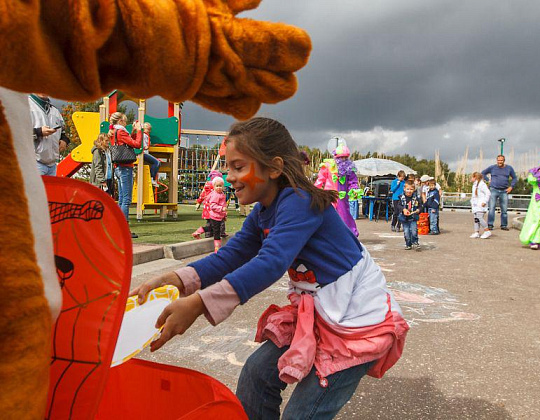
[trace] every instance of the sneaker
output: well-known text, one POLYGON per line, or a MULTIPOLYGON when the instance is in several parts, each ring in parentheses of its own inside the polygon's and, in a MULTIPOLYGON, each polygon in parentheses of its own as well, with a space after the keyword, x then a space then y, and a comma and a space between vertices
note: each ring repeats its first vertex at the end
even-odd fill
POLYGON ((416 243, 412 245, 414 246, 416 250, 420 250, 421 246, 419 243, 416 243))
POLYGON ((392 232, 396 232, 396 227, 395 226, 391 226, 391 230, 392 232))
POLYGON ((439 232, 432 231, 428 233, 430 234, 428 235, 439 235, 439 232))
POLYGON ((480 236, 480 239, 486 239, 490 237, 492 235, 491 231, 487 230, 480 236))
POLYGON ((539 244, 537 243, 531 243, 530 245, 530 249, 534 250, 538 250, 539 248, 539 244))
POLYGON ((405 247, 405 250, 411 250, 412 248, 412 246, 408 245, 405 247))
POLYGON ((131 233, 131 238, 133 239, 138 238, 138 235, 136 233, 132 232, 131 233))
POLYGON ((470 234, 470 238, 476 239, 474 238, 479 238, 480 236, 479 232, 474 232, 471 236, 470 234))
POLYGON ((503 226, 502 225, 501 230, 505 231, 509 231, 509 228, 507 226, 503 226))
POLYGON ((488 225, 487 231, 488 230, 493 230, 494 228, 494 226, 492 225, 488 225))
POLYGON ((152 178, 151 182, 154 187, 159 187, 159 185, 157 181, 153 179, 152 178))

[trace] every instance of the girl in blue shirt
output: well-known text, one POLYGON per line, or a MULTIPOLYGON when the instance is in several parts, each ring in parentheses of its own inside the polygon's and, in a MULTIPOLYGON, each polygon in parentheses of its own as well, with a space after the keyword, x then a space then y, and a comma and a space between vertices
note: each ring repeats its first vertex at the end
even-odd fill
POLYGON ((176 285, 183 297, 170 304, 157 319, 156 328, 163 327, 160 338, 150 345, 154 352, 175 335, 184 333, 202 313, 214 325, 226 319, 237 306, 269 287, 287 272, 290 278, 288 297, 292 304, 281 308, 271 305, 259 319, 256 341, 264 343, 251 355, 242 369, 237 388, 237 394, 249 418, 280 419, 281 390, 291 383, 298 382, 283 414, 283 419, 319 418, 332 419, 353 394, 361 378, 367 373, 380 378, 400 357, 408 327, 395 300, 387 288, 384 276, 367 251, 343 222, 331 204, 337 199, 336 192, 316 188, 305 176, 299 150, 286 128, 278 122, 267 118, 256 118, 232 125, 226 144, 226 158, 229 169, 228 180, 235 190, 240 204, 257 203, 239 232, 216 253, 180 269, 148 281, 131 292, 142 301, 149 291, 164 284, 176 285))

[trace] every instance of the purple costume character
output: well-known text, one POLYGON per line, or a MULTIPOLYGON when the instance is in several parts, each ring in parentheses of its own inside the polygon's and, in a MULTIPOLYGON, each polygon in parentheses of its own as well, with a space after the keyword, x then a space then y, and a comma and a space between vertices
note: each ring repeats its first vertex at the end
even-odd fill
POLYGON ((321 164, 317 179, 314 185, 319 188, 337 190, 339 198, 335 206, 338 213, 349 229, 358 237, 358 232, 355 222, 350 213, 349 200, 358 200, 362 195, 361 191, 358 187, 358 180, 353 162, 349 160, 350 152, 343 138, 336 137, 330 140, 329 145, 334 145, 331 148, 334 159, 325 159, 321 164))

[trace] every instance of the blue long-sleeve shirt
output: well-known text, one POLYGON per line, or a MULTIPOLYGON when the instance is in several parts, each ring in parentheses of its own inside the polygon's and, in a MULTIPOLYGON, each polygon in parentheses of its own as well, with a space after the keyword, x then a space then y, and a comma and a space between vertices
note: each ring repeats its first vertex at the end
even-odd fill
POLYGON ((392 181, 391 185, 390 190, 392 193, 392 200, 399 200, 401 195, 404 193, 404 188, 405 182, 404 180, 400 180, 396 178, 392 181))
POLYGON ((514 170, 512 166, 506 165, 501 168, 497 165, 492 165, 483 171, 481 172, 485 179, 487 175, 490 175, 490 188, 503 189, 507 189, 510 185, 513 189, 515 186, 517 181, 517 177, 514 170), (513 179, 509 184, 509 177, 513 179))
POLYGON ((352 269, 362 257, 361 245, 331 205, 321 213, 310 208, 311 198, 306 192, 300 190, 301 196, 291 188, 282 189, 271 205, 267 209, 258 203, 245 221, 241 229, 219 252, 190 264, 195 269, 201 280, 202 289, 226 278, 238 295, 242 304, 280 279, 288 269, 309 274, 321 286, 334 282, 339 277, 352 269))

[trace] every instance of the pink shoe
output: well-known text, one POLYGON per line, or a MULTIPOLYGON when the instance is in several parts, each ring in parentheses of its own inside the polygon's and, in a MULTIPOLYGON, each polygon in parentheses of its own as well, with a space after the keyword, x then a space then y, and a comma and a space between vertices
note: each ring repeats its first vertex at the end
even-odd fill
POLYGON ((201 227, 199 227, 196 231, 192 233, 192 237, 196 239, 201 239, 201 234, 205 233, 204 232, 204 229, 201 227))

